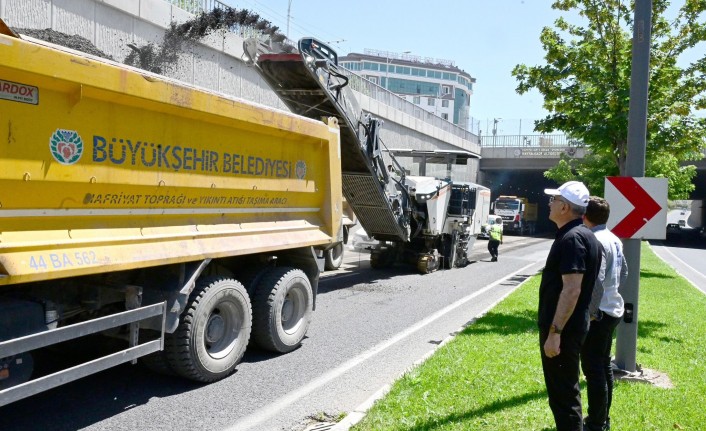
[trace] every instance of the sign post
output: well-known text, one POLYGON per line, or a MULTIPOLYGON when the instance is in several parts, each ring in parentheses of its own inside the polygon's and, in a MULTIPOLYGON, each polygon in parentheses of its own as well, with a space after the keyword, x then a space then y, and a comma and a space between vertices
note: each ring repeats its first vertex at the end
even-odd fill
POLYGON ((632 372, 636 371, 637 320, 640 265, 640 242, 644 239, 665 239, 666 235, 668 179, 662 178, 605 177, 605 197, 611 208, 610 217, 607 226, 615 235, 623 239, 625 256, 629 271, 627 280, 620 287, 619 291, 625 302, 625 313, 621 323, 617 329, 616 364, 620 369, 632 372))
MULTIPOLYGON (((629 177, 643 177, 645 172, 646 137, 650 52, 652 9, 652 0, 635 0, 635 7, 632 52, 632 61, 628 127, 628 145, 625 175, 629 177)), ((640 239, 626 239, 624 243, 624 251, 629 270, 628 280, 618 289, 626 302, 626 314, 617 329, 616 356, 616 363, 619 368, 631 372, 636 371, 637 328, 641 246, 640 239)))

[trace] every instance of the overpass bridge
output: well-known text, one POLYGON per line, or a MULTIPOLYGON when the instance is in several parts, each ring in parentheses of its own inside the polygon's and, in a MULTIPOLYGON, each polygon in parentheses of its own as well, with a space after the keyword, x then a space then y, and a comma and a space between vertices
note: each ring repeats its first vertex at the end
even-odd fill
POLYGON ((550 231, 554 227, 548 219, 548 197, 542 192, 546 188, 555 188, 557 184, 543 176, 545 171, 556 165, 562 156, 573 158, 583 158, 587 150, 577 141, 569 139, 566 135, 528 135, 481 136, 480 140, 481 144, 481 159, 479 163, 480 182, 491 189, 491 196, 510 195, 526 197, 530 202, 538 204, 538 231, 550 231))
MULTIPOLYGON (((538 230, 549 230, 552 226, 548 219, 548 200, 543 192, 544 188, 555 187, 556 183, 544 177, 543 172, 556 165, 562 156, 573 158, 583 158, 587 151, 580 142, 570 139, 564 135, 513 135, 493 136, 480 136, 481 152, 481 159, 479 163, 479 182, 490 188, 492 196, 507 195, 514 195, 527 197, 529 201, 538 203, 538 230)), ((706 158, 699 161, 689 163, 697 166, 697 175, 694 181, 696 188, 690 199, 706 199, 706 158)), ((703 155, 706 157, 706 148, 703 155)))

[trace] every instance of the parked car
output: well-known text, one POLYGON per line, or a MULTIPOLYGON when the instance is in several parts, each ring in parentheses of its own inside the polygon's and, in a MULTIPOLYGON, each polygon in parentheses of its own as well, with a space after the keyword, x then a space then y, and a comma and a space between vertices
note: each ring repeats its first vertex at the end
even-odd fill
POLYGON ((378 244, 378 241, 370 237, 367 233, 363 228, 360 228, 354 232, 349 239, 349 246, 352 250, 360 252, 370 252, 370 249, 378 244))
POLYGON ((677 223, 668 223, 666 227, 666 240, 669 241, 677 241, 681 239, 681 228, 679 224, 677 223))

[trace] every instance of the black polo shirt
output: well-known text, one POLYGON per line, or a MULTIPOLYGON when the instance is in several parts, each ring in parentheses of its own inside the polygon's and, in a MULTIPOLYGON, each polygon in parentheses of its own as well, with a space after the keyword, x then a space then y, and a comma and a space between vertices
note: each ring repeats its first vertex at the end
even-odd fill
POLYGON ((582 224, 581 219, 574 219, 563 226, 558 231, 549 253, 542 275, 539 293, 538 322, 539 330, 548 331, 552 323, 563 286, 562 274, 580 273, 584 274, 581 285, 581 292, 574 310, 564 327, 565 332, 580 332, 587 331, 590 320, 588 310, 592 292, 600 267, 602 257, 600 244, 591 230, 582 224))

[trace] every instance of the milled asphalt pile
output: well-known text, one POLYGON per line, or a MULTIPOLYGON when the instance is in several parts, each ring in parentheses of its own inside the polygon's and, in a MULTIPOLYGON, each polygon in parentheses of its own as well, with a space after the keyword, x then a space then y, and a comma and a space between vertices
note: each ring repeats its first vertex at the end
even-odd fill
POLYGON ((35 29, 13 28, 16 33, 23 34, 31 37, 79 51, 99 57, 111 60, 115 60, 111 56, 98 49, 87 39, 78 35, 70 35, 50 29, 35 29))
MULTIPOLYGON (((144 45, 126 44, 132 51, 123 61, 123 63, 159 74, 163 74, 170 68, 177 64, 179 53, 184 52, 189 46, 216 30, 224 30, 236 32, 243 28, 254 29, 268 36, 272 50, 292 52, 293 47, 285 43, 286 37, 270 22, 262 18, 256 13, 243 9, 225 8, 199 13, 192 19, 180 24, 172 22, 164 34, 161 44, 148 43, 144 45)), ((15 32, 96 56, 112 60, 112 57, 98 49, 87 39, 78 35, 70 35, 50 29, 35 29, 13 28, 15 32)))

